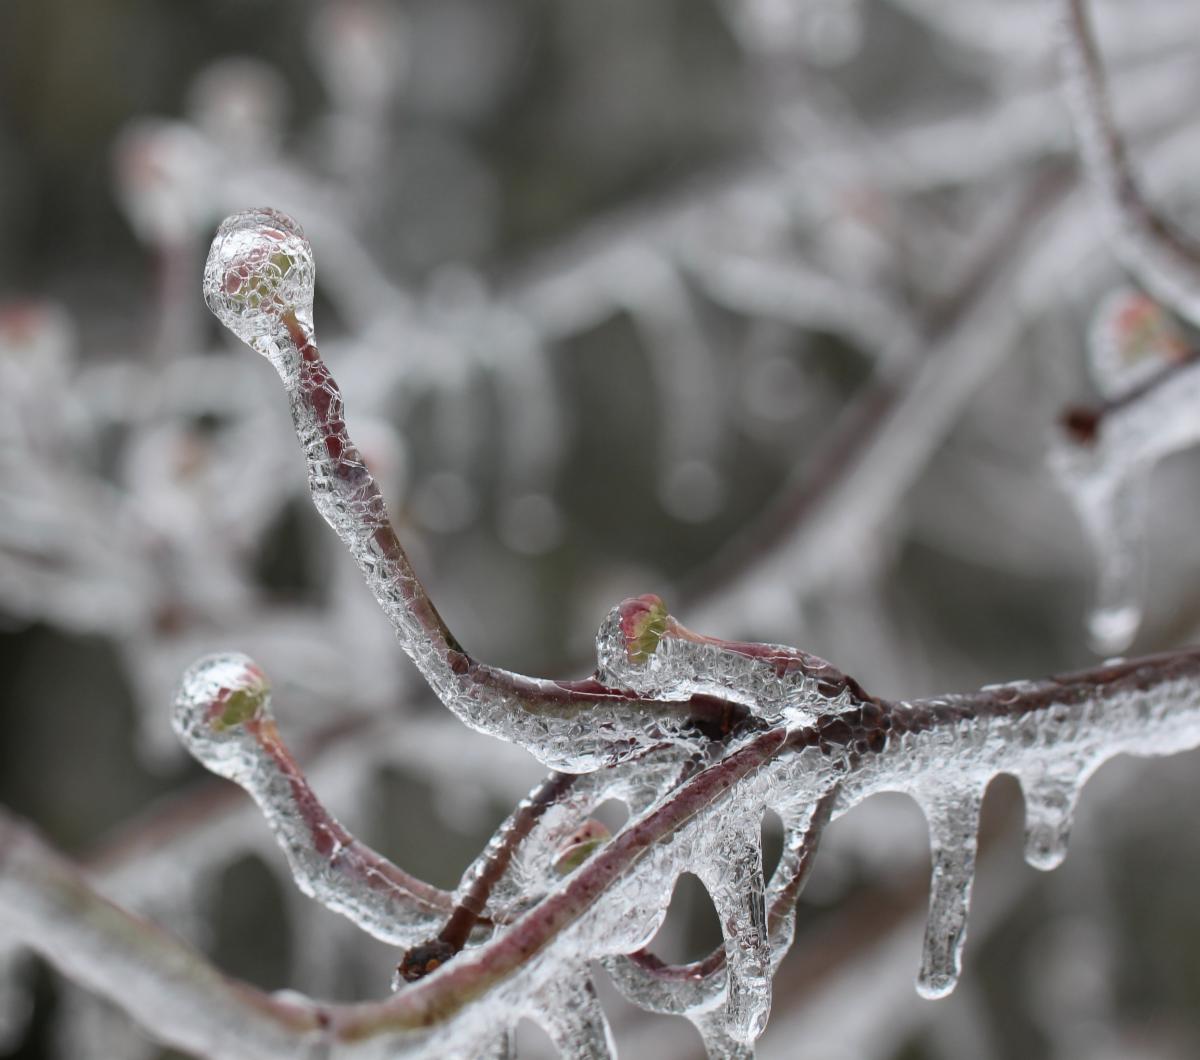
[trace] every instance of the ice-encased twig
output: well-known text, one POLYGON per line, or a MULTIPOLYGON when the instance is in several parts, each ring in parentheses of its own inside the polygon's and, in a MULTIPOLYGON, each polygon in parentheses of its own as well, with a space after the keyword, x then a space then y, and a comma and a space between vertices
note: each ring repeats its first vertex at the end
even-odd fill
POLYGON ((397 945, 411 945, 427 937, 453 909, 450 895, 405 873, 380 854, 358 841, 323 807, 279 735, 270 708, 270 691, 263 674, 249 658, 238 655, 217 655, 200 660, 184 677, 173 717, 175 730, 190 752, 210 770, 239 784, 255 799, 286 857, 299 889, 381 940, 397 945))
POLYGON ((1050 463, 1076 508, 1085 531, 1093 545, 1099 570, 1099 587, 1089 627, 1098 651, 1109 652, 1124 650, 1132 641, 1141 621, 1146 518, 1148 510, 1149 473, 1165 456, 1200 443, 1200 419, 1194 412, 1200 405, 1200 362, 1193 358, 1162 367, 1159 373, 1095 409, 1071 409, 1065 416, 1066 435, 1050 453, 1050 463))
POLYGON ((756 715, 768 719, 786 718, 793 725, 812 723, 819 714, 848 705, 875 702, 858 683, 819 657, 785 646, 724 640, 692 632, 667 612, 663 601, 652 593, 625 600, 610 611, 597 635, 598 679, 615 688, 627 688, 650 699, 680 699, 695 695, 710 695, 742 703, 756 715))
POLYGON ((604 688, 596 682, 560 682, 532 679, 477 662, 458 644, 416 576, 390 522, 380 490, 347 431, 340 391, 314 345, 312 321, 315 270, 310 247, 297 222, 275 211, 260 210, 231 215, 218 230, 206 267, 205 296, 211 310, 241 339, 272 362, 289 394, 294 425, 308 463, 313 503, 351 553, 404 648, 442 701, 470 727, 521 744, 549 767, 577 773, 615 762, 667 740, 692 740, 699 746, 716 731, 725 731, 740 719, 728 705, 697 701, 651 703, 604 688))
MULTIPOLYGON (((989 687, 977 693, 906 703, 883 703, 877 711, 856 707, 822 716, 813 726, 773 729, 736 746, 646 809, 552 892, 487 942, 469 950, 389 1000, 351 1005, 281 1002, 224 979, 191 952, 98 897, 77 873, 5 817, 0 841, 0 918, 18 940, 50 956, 70 974, 125 1007, 163 1039, 209 1052, 237 1028, 240 1055, 297 1056, 318 1040, 328 1056, 435 1055, 449 1044, 493 1042, 523 992, 586 959, 634 951, 655 930, 669 894, 662 887, 708 854, 721 817, 733 807, 813 803, 838 788, 836 814, 880 791, 906 791, 926 805, 948 791, 981 791, 999 771, 1027 778, 1036 771, 1082 782, 1100 763, 1117 753, 1168 754, 1200 745, 1200 650, 1124 662, 1065 677, 989 687), (170 1005, 157 997, 170 984, 170 1005)), ((950 876, 938 893, 961 896, 969 885, 969 865, 961 856, 944 859, 950 876)), ((975 837, 958 828, 946 831, 943 845, 973 844, 975 837)))
POLYGON ((1118 252, 1126 265, 1148 289, 1190 321, 1200 326, 1200 244, 1171 226, 1147 203, 1133 169, 1128 148, 1117 126, 1108 95, 1102 61, 1090 19, 1087 0, 1061 0, 1061 50, 1066 86, 1079 141, 1080 153, 1099 192, 1111 224, 1118 252))

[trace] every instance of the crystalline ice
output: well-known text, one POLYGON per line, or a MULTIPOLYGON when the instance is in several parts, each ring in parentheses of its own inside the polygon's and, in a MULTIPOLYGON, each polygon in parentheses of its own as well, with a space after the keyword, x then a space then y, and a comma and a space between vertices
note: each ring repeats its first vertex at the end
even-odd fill
POLYGON ((952 990, 959 976, 973 878, 982 792, 969 789, 957 791, 941 787, 935 795, 922 799, 930 830, 932 863, 930 909, 924 944, 924 951, 916 988, 925 998, 943 997, 952 990))
POLYGON ((286 314, 292 314, 302 328, 311 334, 315 279, 315 266, 311 248, 301 226, 287 215, 268 207, 234 213, 221 224, 213 241, 204 271, 204 295, 206 304, 219 320, 245 343, 274 362, 287 346, 286 314))
POLYGON ((742 807, 722 815, 708 855, 694 869, 709 891, 724 933, 727 972, 725 1019, 728 1032, 735 1040, 747 1043, 756 1040, 765 1028, 770 1009, 771 955, 767 935, 760 834, 761 808, 752 804, 749 813, 742 807))
POLYGON ((793 725, 812 722, 819 712, 840 704, 835 699, 848 689, 844 678, 820 658, 775 645, 738 645, 700 636, 678 625, 659 598, 648 595, 623 602, 609 612, 596 637, 598 675, 604 683, 656 699, 681 699, 696 694, 713 695, 742 703, 764 718, 777 719, 786 716, 793 725))
POLYGON ((205 657, 187 672, 177 697, 172 724, 190 752, 209 769, 239 784, 254 798, 287 857, 296 883, 304 892, 384 941, 408 947, 429 937, 439 927, 447 911, 428 895, 413 894, 390 876, 381 858, 354 840, 338 822, 323 811, 281 744, 270 709, 270 690, 264 675, 248 656, 232 653, 205 657))
POLYGON ((1062 442, 1051 454, 1050 463, 1073 502, 1095 553, 1099 574, 1097 597, 1089 625, 1096 650, 1103 654, 1126 649, 1136 633, 1142 614, 1144 543, 1150 471, 1162 457, 1200 442, 1200 419, 1194 413, 1200 399, 1200 364, 1182 364, 1165 376, 1156 376, 1129 401, 1116 400, 1092 414, 1097 418, 1087 437, 1062 442))
POLYGON ((1075 806, 1084 777, 1079 774, 1063 777, 1034 773, 1020 777, 1025 800, 1025 858, 1032 867, 1049 871, 1058 866, 1065 858, 1075 806))

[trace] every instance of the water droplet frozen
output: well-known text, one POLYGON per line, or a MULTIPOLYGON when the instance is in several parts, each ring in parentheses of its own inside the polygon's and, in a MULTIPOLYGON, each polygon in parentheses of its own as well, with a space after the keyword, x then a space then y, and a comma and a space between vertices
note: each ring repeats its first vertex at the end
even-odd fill
POLYGON ((311 247, 300 225, 288 215, 269 207, 235 213, 221 223, 212 244, 204 272, 204 298, 209 308, 228 329, 257 352, 275 361, 288 343, 288 318, 294 319, 305 334, 311 334, 315 283, 315 265, 311 247))
POLYGON ((264 674, 249 657, 239 653, 207 655, 185 672, 177 698, 172 721, 176 732, 189 751, 209 769, 237 781, 254 768, 257 757, 257 742, 247 726, 270 720, 270 688, 264 674))
POLYGON ((1046 871, 1056 868, 1066 856, 1075 805, 1078 798, 1080 778, 1076 776, 1061 777, 1045 775, 1021 778, 1025 801, 1025 859, 1031 866, 1046 871))

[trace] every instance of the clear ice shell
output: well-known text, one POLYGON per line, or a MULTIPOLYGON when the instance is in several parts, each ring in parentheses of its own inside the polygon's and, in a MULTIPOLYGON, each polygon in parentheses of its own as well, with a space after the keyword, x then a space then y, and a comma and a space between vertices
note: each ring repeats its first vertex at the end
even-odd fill
POLYGON ((253 661, 239 652, 208 656, 186 671, 176 701, 172 722, 185 747, 208 769, 237 783, 255 800, 285 855, 297 886, 301 891, 383 941, 408 947, 426 939, 440 928, 446 911, 404 889, 383 871, 379 857, 356 841, 327 813, 306 819, 303 813, 320 808, 303 778, 267 749, 273 745, 281 749, 270 708, 270 689, 265 677, 253 661))
POLYGON ((277 359, 286 341, 285 315, 291 313, 304 329, 311 333, 315 284, 315 262, 310 244, 298 222, 282 212, 267 207, 236 212, 221 223, 212 243, 204 271, 203 288, 206 305, 229 330, 257 352, 269 358, 277 359))
POLYGON ((923 947, 923 957, 917 979, 917 990, 922 996, 930 999, 944 997, 952 991, 960 974, 970 897, 973 882, 982 791, 969 789, 958 791, 942 789, 935 797, 921 800, 930 830, 932 868, 929 913, 923 947))
POLYGON ((622 604, 610 610, 596 634, 596 648, 599 680, 612 687, 625 688, 645 697, 664 700, 685 699, 693 695, 713 695, 742 704, 763 718, 780 718, 786 715, 790 723, 801 725, 811 723, 819 713, 838 705, 820 692, 817 681, 797 666, 781 673, 774 660, 741 653, 717 642, 687 639, 679 636, 663 636, 645 659, 631 660, 622 623, 622 604))

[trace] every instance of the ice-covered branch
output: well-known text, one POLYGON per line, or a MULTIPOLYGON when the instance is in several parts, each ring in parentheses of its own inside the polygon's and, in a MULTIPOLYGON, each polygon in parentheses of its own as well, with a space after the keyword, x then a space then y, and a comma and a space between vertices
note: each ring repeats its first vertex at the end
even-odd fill
MULTIPOLYGON (((788 934, 787 911, 803 878, 826 812, 837 816, 878 790, 912 793, 929 817, 935 853, 935 879, 922 982, 931 994, 952 986, 962 945, 979 799, 989 780, 1000 771, 1016 774, 1026 790, 1028 859, 1048 868, 1062 856, 1078 789, 1099 764, 1116 753, 1167 754, 1200 744, 1200 651, 1119 663, 1067 677, 987 687, 977 693, 931 700, 842 707, 799 727, 780 726, 731 748, 714 763, 668 790, 536 904, 480 946, 465 950, 389 1001, 343 1006, 280 1003, 223 979, 192 954, 94 895, 81 878, 15 825, 5 822, 0 875, 7 929, 43 953, 49 946, 66 971, 122 1004, 165 1040, 208 1049, 233 1027, 246 1036, 240 1055, 300 1055, 310 1038, 335 1055, 369 1055, 410 1044, 417 1053, 498 1033, 496 1022, 528 1012, 533 984, 582 982, 582 961, 634 952, 660 921, 662 905, 679 872, 696 871, 713 891, 726 931, 724 992, 685 991, 678 1002, 712 1040, 752 1041, 766 1019, 766 984, 788 934), (793 836, 767 893, 716 851, 757 850, 757 819, 768 804, 778 809, 793 836), (172 1004, 149 1005, 145 999, 149 981, 171 984, 172 1004), (115 962, 130 969, 116 983, 104 972, 115 962)), ((653 987, 644 1002, 655 1008, 675 974, 641 958, 636 964, 653 987)), ((230 696, 217 703, 216 721, 244 725, 251 698, 230 696)), ((700 971, 716 976, 721 959, 713 957, 700 971)))
POLYGON ((1151 292, 1195 324, 1200 324, 1200 244, 1175 229, 1147 202, 1134 169, 1126 141, 1119 130, 1108 93, 1103 65, 1089 13, 1089 0, 1060 0, 1062 15, 1062 58, 1069 98, 1078 135, 1081 155, 1109 215, 1118 249, 1126 265, 1151 292))
POLYGON ((591 681, 561 682, 532 679, 480 663, 468 655, 449 630, 411 566, 391 524, 378 485, 347 431, 340 392, 314 343, 312 317, 315 271, 311 249, 297 222, 273 210, 259 210, 232 215, 219 228, 206 266, 205 295, 210 308, 237 336, 272 362, 289 393, 294 425, 308 462, 310 488, 315 506, 353 555, 373 595, 391 622, 402 645, 442 701, 470 727, 519 743, 550 767, 579 772, 612 763, 667 739, 690 740, 696 744, 740 721, 738 709, 701 700, 651 704, 591 681))
POLYGON ((1160 306, 1136 292, 1118 291, 1099 307, 1089 343, 1091 373, 1103 399, 1097 405, 1069 407, 1060 418, 1064 434, 1050 454, 1050 463, 1071 498, 1094 551, 1098 569, 1098 589, 1089 621, 1090 636, 1098 652, 1125 651, 1135 636, 1142 618, 1145 574, 1145 540, 1150 473, 1162 458, 1200 442, 1200 422, 1195 413, 1200 401, 1200 361, 1160 306))
POLYGON ((184 676, 173 719, 176 731, 188 750, 209 769, 238 783, 255 799, 288 859, 296 883, 305 893, 345 916, 372 935, 395 945, 410 945, 426 936, 452 909, 452 896, 408 874, 356 839, 325 810, 281 738, 270 709, 270 690, 263 672, 245 655, 219 655, 202 659, 184 676))

